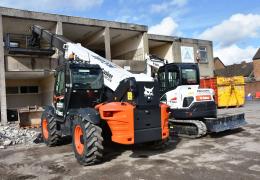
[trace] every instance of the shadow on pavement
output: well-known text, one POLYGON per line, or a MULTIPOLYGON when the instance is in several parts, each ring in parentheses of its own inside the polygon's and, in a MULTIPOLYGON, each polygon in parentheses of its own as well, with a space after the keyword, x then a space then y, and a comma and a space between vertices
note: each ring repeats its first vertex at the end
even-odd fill
MULTIPOLYGON (((175 137, 170 137, 168 141, 166 143, 162 144, 146 143, 142 144, 130 145, 123 145, 115 143, 110 141, 106 141, 104 144, 104 156, 103 161, 102 163, 111 161, 111 160, 115 159, 119 156, 126 151, 132 151, 130 157, 135 158, 147 158, 150 156, 168 152, 174 150, 179 142, 181 141, 181 138, 174 136, 175 137)), ((64 136, 57 145, 57 146, 61 146, 71 144, 72 140, 70 136, 64 136)), ((42 141, 38 143, 43 143, 43 141, 42 141)))
POLYGON ((157 144, 147 143, 143 144, 131 145, 122 145, 114 143, 111 142, 111 143, 105 145, 104 160, 104 162, 107 162, 117 158, 119 156, 126 151, 132 151, 131 155, 129 156, 132 158, 149 158, 149 156, 153 156, 159 154, 168 152, 174 150, 179 142, 181 141, 181 138, 177 137, 170 137, 168 141, 164 144, 163 145, 157 144))
POLYGON ((149 156, 152 156, 157 155, 162 153, 166 153, 171 151, 175 149, 176 149, 177 145, 180 143, 181 139, 180 137, 174 136, 175 137, 170 137, 168 141, 163 145, 159 145, 155 144, 156 145, 150 144, 144 144, 133 146, 132 151, 132 155, 131 153, 130 157, 135 158, 149 158, 149 156))
POLYGON ((232 135, 234 135, 242 132, 245 131, 243 128, 239 128, 237 129, 229 130, 217 133, 212 133, 208 135, 212 138, 221 138, 225 136, 232 135))

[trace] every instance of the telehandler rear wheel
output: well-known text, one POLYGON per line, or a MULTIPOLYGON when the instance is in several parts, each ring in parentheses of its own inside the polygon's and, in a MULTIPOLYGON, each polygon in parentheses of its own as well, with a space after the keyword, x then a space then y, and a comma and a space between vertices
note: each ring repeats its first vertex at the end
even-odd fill
POLYGON ((56 119, 55 119, 53 114, 50 109, 46 109, 43 113, 41 120, 41 127, 43 140, 47 146, 53 146, 57 145, 59 140, 60 140, 60 136, 59 131, 57 127, 57 123, 56 119))
POLYGON ((72 139, 73 143, 73 148, 75 155, 76 158, 79 163, 83 165, 92 165, 101 162, 103 155, 103 149, 104 149, 102 144, 103 140, 102 135, 102 129, 98 126, 91 123, 84 119, 83 120, 79 119, 75 119, 73 123, 73 137, 72 139))

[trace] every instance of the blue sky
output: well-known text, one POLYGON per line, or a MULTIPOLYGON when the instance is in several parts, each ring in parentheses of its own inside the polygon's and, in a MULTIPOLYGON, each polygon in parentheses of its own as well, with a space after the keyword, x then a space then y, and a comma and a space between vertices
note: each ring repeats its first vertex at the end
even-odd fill
POLYGON ((239 63, 243 60, 250 61, 256 51, 260 46, 260 0, 220 0, 216 1, 208 0, 127 0, 116 0, 112 1, 104 0, 0 0, 0 6, 10 7, 37 11, 61 14, 116 21, 141 24, 149 26, 149 32, 152 33, 167 35, 175 35, 185 37, 198 38, 212 40, 214 43, 214 56, 219 56, 225 64, 239 63))

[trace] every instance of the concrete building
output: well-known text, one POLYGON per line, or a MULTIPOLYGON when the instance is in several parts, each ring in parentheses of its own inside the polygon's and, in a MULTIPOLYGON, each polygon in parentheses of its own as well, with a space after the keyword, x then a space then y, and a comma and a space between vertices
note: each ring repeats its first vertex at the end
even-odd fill
MULTIPOLYGON (((0 7, 0 42, 5 42, 8 40, 10 46, 22 48, 27 48, 27 40, 30 33, 30 27, 35 24, 40 25, 75 42, 80 43, 84 46, 119 65, 128 69, 134 72, 141 72, 145 71, 145 54, 151 53, 163 58, 167 59, 171 62, 190 62, 198 61, 201 71, 201 76, 213 76, 213 61, 212 42, 203 40, 155 35, 151 35, 147 33, 149 27, 141 25, 115 22, 52 14, 35 12, 8 8, 0 7)), ((0 47, 0 88, 1 116, 2 122, 6 122, 7 116, 6 109, 16 109, 21 107, 37 105, 42 106, 52 103, 53 79, 53 70, 61 63, 58 57, 58 52, 52 56, 23 55, 15 54, 5 48, 3 44, 0 47)))
POLYGON ((169 63, 174 62, 198 62, 200 69, 200 73, 202 77, 212 77, 213 75, 214 68, 213 53, 213 48, 212 41, 201 40, 197 39, 185 38, 180 37, 166 36, 150 34, 148 34, 149 53, 152 54, 156 55, 169 61, 169 63))

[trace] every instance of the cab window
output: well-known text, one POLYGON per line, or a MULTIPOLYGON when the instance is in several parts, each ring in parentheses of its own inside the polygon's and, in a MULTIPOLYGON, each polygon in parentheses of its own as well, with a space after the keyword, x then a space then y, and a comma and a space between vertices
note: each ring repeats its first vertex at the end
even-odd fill
POLYGON ((181 72, 182 72, 182 84, 185 85, 194 85, 199 84, 198 80, 197 73, 196 69, 190 68, 183 68, 181 72))
POLYGON ((166 72, 161 72, 158 74, 158 78, 160 85, 160 91, 164 92, 165 91, 167 86, 166 81, 166 72))
POLYGON ((65 76, 64 71, 59 71, 57 75, 57 79, 55 88, 56 94, 60 94, 64 93, 65 87, 65 76))
POLYGON ((176 70, 174 70, 170 69, 168 73, 168 78, 169 88, 171 89, 175 89, 179 84, 179 72, 176 70))
POLYGON ((72 69, 72 80, 74 88, 79 89, 100 89, 102 88, 104 83, 103 78, 103 73, 101 69, 72 69))

